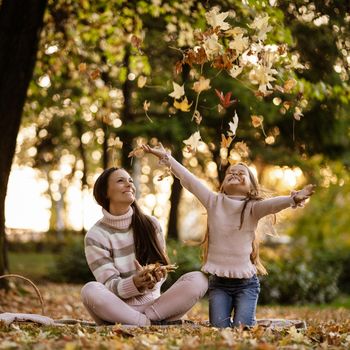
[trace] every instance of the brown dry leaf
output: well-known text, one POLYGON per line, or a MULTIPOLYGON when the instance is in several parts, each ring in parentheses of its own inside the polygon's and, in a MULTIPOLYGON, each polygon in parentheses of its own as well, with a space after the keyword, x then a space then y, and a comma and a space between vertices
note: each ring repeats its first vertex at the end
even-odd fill
POLYGON ((98 69, 96 69, 91 72, 90 73, 90 77, 93 81, 94 80, 98 79, 101 75, 101 71, 98 69))
POLYGON ((177 61, 175 64, 174 71, 175 69, 175 74, 177 75, 181 73, 183 69, 183 62, 181 61, 177 61))
POLYGON ((226 54, 216 56, 212 64, 213 67, 218 69, 222 69, 231 70, 233 66, 233 58, 227 54, 225 53, 226 54))
POLYGON ((259 115, 253 115, 251 116, 253 128, 254 127, 256 128, 262 126, 263 118, 264 120, 263 116, 259 115))
POLYGON ((233 138, 230 136, 229 136, 226 138, 224 134, 221 134, 221 148, 229 148, 232 142, 233 138))

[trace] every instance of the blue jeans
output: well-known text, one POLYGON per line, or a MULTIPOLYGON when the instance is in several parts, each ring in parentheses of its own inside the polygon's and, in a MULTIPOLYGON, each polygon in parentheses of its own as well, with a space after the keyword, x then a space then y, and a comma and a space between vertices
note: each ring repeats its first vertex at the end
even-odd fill
POLYGON ((220 328, 229 327, 233 327, 241 325, 250 326, 255 325, 256 321, 255 317, 257 302, 260 290, 260 285, 258 277, 255 274, 253 277, 245 279, 219 277, 215 275, 209 276, 209 319, 212 326, 220 328), (231 318, 231 314, 234 309, 234 315, 232 320, 231 318))

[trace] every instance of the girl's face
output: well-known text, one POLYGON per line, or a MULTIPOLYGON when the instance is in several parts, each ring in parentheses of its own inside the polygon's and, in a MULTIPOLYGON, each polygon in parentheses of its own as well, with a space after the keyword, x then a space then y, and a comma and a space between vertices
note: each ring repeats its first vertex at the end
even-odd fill
POLYGON ((108 179, 107 196, 111 204, 129 204, 129 205, 133 203, 135 199, 135 192, 136 190, 133 181, 128 172, 123 169, 118 169, 111 174, 108 179))
POLYGON ((251 191, 252 187, 248 170, 245 166, 238 164, 236 165, 231 165, 227 171, 222 186, 223 192, 229 195, 246 195, 251 191))

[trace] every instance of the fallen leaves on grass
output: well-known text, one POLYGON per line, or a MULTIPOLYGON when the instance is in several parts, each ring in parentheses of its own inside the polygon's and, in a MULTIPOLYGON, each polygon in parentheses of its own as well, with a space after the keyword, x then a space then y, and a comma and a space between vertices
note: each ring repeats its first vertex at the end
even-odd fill
MULTIPOLYGON (((283 329, 271 329, 259 326, 253 327, 250 331, 242 328, 232 329, 220 329, 204 326, 205 322, 208 318, 208 302, 204 300, 196 305, 188 314, 188 318, 196 321, 199 325, 194 327, 190 325, 165 327, 159 326, 153 326, 141 328, 117 325, 93 327, 81 326, 80 324, 59 326, 41 326, 31 323, 16 323, 9 326, 0 323, 0 348, 64 349, 68 350, 83 349, 153 349, 157 350, 170 349, 188 350, 201 348, 206 349, 225 349, 229 348, 270 350, 282 348, 289 349, 310 349, 321 348, 344 349, 350 347, 350 309, 326 307, 321 308, 299 307, 268 307, 258 306, 257 318, 272 318, 301 319, 306 321, 308 328, 301 331, 295 328, 283 329)), ((47 306, 47 315, 56 319, 64 317, 91 320, 80 299, 80 290, 83 285, 49 284, 38 285, 47 306)), ((39 313, 40 309, 33 290, 25 285, 21 290, 12 290, 8 293, 0 292, 0 312, 30 312, 39 313)))

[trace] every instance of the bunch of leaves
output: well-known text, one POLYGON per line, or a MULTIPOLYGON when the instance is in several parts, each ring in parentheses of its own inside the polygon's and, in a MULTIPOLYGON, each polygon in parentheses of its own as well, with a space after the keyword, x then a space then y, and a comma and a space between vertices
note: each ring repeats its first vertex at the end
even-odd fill
MULTIPOLYGON (((203 71, 224 71, 228 73, 231 78, 241 82, 255 93, 258 98, 266 97, 274 93, 279 94, 272 100, 275 105, 281 104, 281 114, 293 110, 294 119, 299 120, 302 115, 302 109, 308 105, 302 94, 297 92, 297 83, 295 79, 290 77, 286 79, 288 70, 305 69, 303 65, 299 63, 297 56, 288 53, 286 44, 267 44, 267 37, 272 28, 269 23, 269 14, 258 15, 245 28, 232 25, 226 21, 230 17, 234 17, 230 11, 221 13, 217 6, 204 14, 209 27, 205 31, 195 30, 194 43, 190 48, 180 50, 183 58, 175 64, 175 73, 181 73, 184 65, 189 65, 193 71, 199 70, 201 72, 196 74, 197 78, 192 87, 196 94, 196 99, 191 118, 199 125, 203 119, 202 115, 198 108, 199 97, 202 92, 211 89, 211 83, 215 78, 211 79, 204 77, 203 71), (280 96, 287 94, 291 95, 295 92, 297 97, 283 101, 280 96), (255 91, 253 86, 259 86, 255 91)), ((190 112, 193 102, 189 102, 183 85, 173 82, 174 91, 168 95, 174 98, 173 107, 184 112, 190 112)), ((223 109, 227 109, 238 102, 237 98, 231 99, 232 92, 215 91, 219 99, 218 109, 220 113, 223 109)), ((189 151, 196 151, 201 138, 199 130, 188 139, 184 141, 189 151)), ((235 111, 234 120, 229 124, 228 136, 234 136, 238 125, 238 117, 235 111)), ((251 116, 259 119, 260 123, 253 122, 254 127, 261 126, 263 133, 267 137, 262 125, 262 117, 251 116)), ((267 139, 266 143, 272 143, 271 139, 267 139)))

